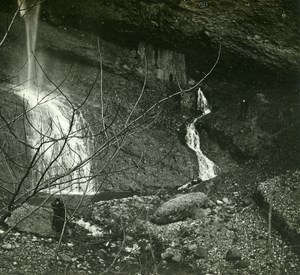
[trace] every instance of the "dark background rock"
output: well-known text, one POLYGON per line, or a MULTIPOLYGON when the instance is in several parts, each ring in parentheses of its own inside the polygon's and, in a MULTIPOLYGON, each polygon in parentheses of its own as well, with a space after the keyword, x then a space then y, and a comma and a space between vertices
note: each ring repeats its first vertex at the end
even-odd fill
MULTIPOLYGON (((255 86, 255 82, 264 84, 268 78, 282 82, 288 79, 290 83, 296 82, 299 70, 299 3, 291 1, 280 2, 273 0, 269 0, 253 2, 244 1, 238 2, 224 0, 216 2, 208 1, 206 6, 202 6, 198 0, 182 1, 144 1, 128 0, 102 1, 90 0, 84 2, 71 0, 64 1, 54 0, 43 3, 43 18, 55 25, 65 24, 83 30, 93 31, 105 39, 134 49, 140 41, 150 42, 158 47, 169 48, 186 54, 191 65, 190 70, 195 77, 201 77, 202 73, 195 70, 200 65, 201 71, 205 71, 210 68, 216 55, 219 42, 223 45, 223 52, 220 66, 216 70, 222 70, 224 79, 229 80, 239 79, 250 83, 255 86)), ((17 3, 5 0, 1 2, 1 9, 13 11, 17 3)))
POLYGON ((237 2, 223 0, 218 2, 208 1, 204 8, 198 0, 184 1, 137 1, 133 0, 113 1, 97 1, 91 0, 83 2, 70 0, 62 2, 58 0, 55 1, 46 1, 45 15, 51 20, 51 16, 69 24, 78 24, 77 28, 90 28, 102 34, 105 38, 127 43, 134 46, 136 42, 142 40, 157 44, 158 47, 165 46, 187 54, 193 59, 196 55, 203 69, 203 63, 210 67, 218 43, 222 43, 224 52, 222 63, 226 66, 227 61, 235 59, 234 63, 230 61, 227 76, 243 78, 250 78, 257 82, 260 72, 268 68, 282 78, 286 76, 291 79, 291 73, 297 78, 299 59, 299 4, 292 1, 279 2, 274 0, 268 0, 251 3, 247 1, 237 2))

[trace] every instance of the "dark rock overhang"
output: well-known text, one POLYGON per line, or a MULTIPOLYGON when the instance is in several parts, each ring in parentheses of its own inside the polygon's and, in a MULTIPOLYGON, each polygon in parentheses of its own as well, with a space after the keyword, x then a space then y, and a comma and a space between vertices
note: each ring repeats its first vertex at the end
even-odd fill
MULTIPOLYGON (((208 70, 216 57, 219 44, 222 44, 222 54, 219 66, 225 78, 253 82, 275 81, 283 83, 298 83, 300 56, 300 50, 299 46, 300 36, 299 30, 300 12, 299 5, 293 1, 280 2, 273 0, 250 2, 246 1, 240 2, 224 0, 220 1, 208 1, 192 0, 188 1, 172 0, 165 1, 159 0, 146 0, 142 1, 132 0, 91 0, 81 1, 67 0, 63 1, 57 0, 45 1, 43 5, 42 18, 55 25, 66 24, 75 28, 91 31, 103 38, 125 46, 135 48, 141 40, 158 46, 169 48, 185 54, 191 65, 191 75, 196 78, 201 77, 201 73, 194 75, 197 67, 201 67, 202 72, 208 70)), ((10 1, 4 0, 0 5, 4 8, 14 10, 17 4, 10 1)))

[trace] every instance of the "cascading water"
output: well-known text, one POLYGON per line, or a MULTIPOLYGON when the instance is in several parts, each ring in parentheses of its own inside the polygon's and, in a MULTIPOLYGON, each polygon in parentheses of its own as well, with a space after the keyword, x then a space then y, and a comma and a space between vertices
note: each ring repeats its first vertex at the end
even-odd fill
POLYGON ((20 14, 22 18, 23 16, 25 23, 26 34, 27 52, 27 80, 30 84, 31 87, 32 85, 33 79, 35 66, 35 62, 34 55, 36 43, 37 31, 39 14, 40 10, 40 0, 18 0, 19 7, 20 9, 20 14))
POLYGON ((33 168, 33 172, 32 189, 38 183, 40 187, 44 187, 44 191, 52 193, 79 194, 93 193, 94 185, 91 175, 91 166, 90 162, 86 161, 90 155, 91 133, 87 124, 79 110, 75 110, 70 102, 56 88, 50 92, 41 88, 41 84, 37 80, 37 71, 34 52, 35 52, 36 39, 40 6, 39 0, 18 0, 21 16, 24 17, 27 36, 27 79, 23 80, 26 84, 19 89, 16 93, 23 98, 26 103, 28 134, 27 141, 34 148, 31 153, 35 154, 39 148, 38 158, 33 168))
POLYGON ((202 115, 194 119, 193 122, 187 125, 187 131, 185 139, 187 144, 196 154, 198 162, 199 168, 199 178, 204 181, 213 178, 217 176, 216 172, 217 166, 202 153, 200 146, 200 141, 199 134, 196 129, 195 126, 196 121, 211 112, 210 108, 209 108, 207 100, 204 95, 200 88, 198 90, 197 109, 201 111, 202 115))

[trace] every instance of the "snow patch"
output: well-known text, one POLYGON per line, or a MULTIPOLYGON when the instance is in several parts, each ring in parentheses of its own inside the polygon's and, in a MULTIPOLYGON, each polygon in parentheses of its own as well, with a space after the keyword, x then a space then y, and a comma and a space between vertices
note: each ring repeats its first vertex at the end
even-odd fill
POLYGON ((92 235, 94 237, 99 237, 103 236, 103 232, 98 226, 94 225, 92 225, 88 222, 83 221, 83 219, 79 219, 81 220, 76 221, 76 224, 82 227, 90 232, 88 235, 92 235))

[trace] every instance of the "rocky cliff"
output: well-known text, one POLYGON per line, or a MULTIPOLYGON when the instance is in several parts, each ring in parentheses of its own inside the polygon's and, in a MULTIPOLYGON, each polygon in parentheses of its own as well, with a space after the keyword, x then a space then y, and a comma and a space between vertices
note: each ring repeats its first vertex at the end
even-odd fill
MULTIPOLYGON (((279 160, 284 154, 284 149, 296 157, 298 148, 294 141, 297 136, 297 128, 289 125, 298 125, 297 84, 298 65, 300 57, 299 48, 299 6, 291 1, 280 2, 272 0, 250 2, 244 1, 236 3, 232 1, 136 1, 132 0, 114 1, 95 0, 81 1, 53 1, 44 1, 41 16, 41 22, 38 38, 38 51, 48 72, 54 80, 60 82, 75 63, 77 67, 68 87, 74 100, 78 100, 93 82, 99 65, 99 56, 96 36, 100 37, 100 42, 104 72, 104 92, 112 102, 122 105, 123 115, 132 107, 141 89, 145 73, 145 56, 147 60, 147 97, 141 105, 141 111, 162 96, 167 95, 177 89, 176 77, 183 87, 203 77, 215 62, 219 45, 222 46, 220 60, 212 74, 203 85, 204 91, 213 108, 213 116, 207 117, 200 126, 205 130, 201 131, 203 148, 206 154, 211 157, 226 171, 235 166, 233 159, 237 161, 280 153, 279 160), (250 103, 250 112, 248 121, 244 123, 238 120, 240 97, 248 96, 250 103)), ((127 189, 129 183, 135 190, 142 184, 159 186, 163 183, 179 185, 189 178, 195 177, 197 168, 194 156, 188 154, 183 146, 184 124, 187 119, 195 116, 194 109, 195 96, 191 95, 190 106, 180 106, 182 99, 176 98, 164 107, 162 118, 156 125, 155 134, 142 134, 128 145, 129 149, 119 161, 126 162, 126 156, 133 154, 137 160, 143 152, 151 158, 153 151, 149 146, 149 153, 143 144, 149 144, 164 155, 172 142, 165 139, 166 133, 170 134, 178 131, 182 143, 176 139, 175 152, 157 170, 149 167, 129 176, 118 176, 111 182, 117 182, 117 186, 127 189)), ((19 77, 18 71, 26 61, 24 48, 25 40, 22 22, 17 22, 5 45, 1 49, 1 78, 8 82, 14 83, 19 77)), ((16 7, 16 2, 1 1, 0 8, 10 13, 1 15, 2 34, 16 7)), ((88 115, 91 120, 97 118, 97 111, 88 111, 88 115)), ((100 102, 96 95, 94 102, 100 102)))
MULTIPOLYGON (((134 0, 112 1, 101 0, 75 1, 46 1, 47 7, 44 11, 45 17, 54 23, 62 21, 82 29, 91 29, 105 38, 129 44, 133 46, 140 41, 147 41, 160 47, 171 48, 186 55, 194 68, 204 71, 210 66, 215 57, 218 44, 223 45, 221 64, 223 77, 241 81, 250 80, 253 84, 266 81, 266 76, 278 80, 295 80, 299 71, 300 52, 299 45, 299 3, 292 1, 282 1, 268 0, 235 2, 226 0, 218 1, 184 0, 172 1, 138 1, 134 0)), ((198 71, 198 78, 203 73, 198 71)))

